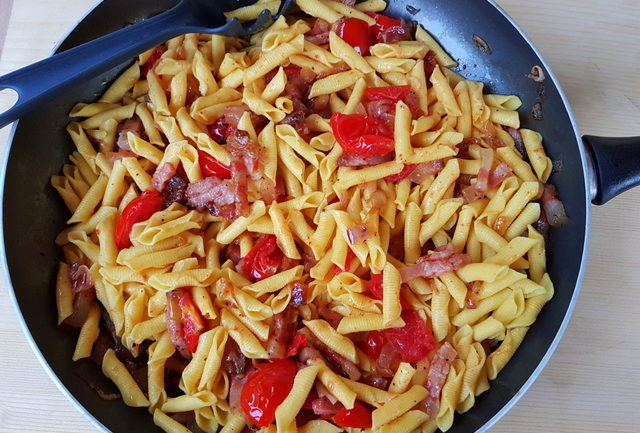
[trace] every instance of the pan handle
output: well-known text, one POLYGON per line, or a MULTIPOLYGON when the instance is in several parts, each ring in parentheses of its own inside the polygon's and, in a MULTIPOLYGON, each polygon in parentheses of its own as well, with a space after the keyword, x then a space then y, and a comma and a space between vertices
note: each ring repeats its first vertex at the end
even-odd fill
POLYGON ((588 136, 584 136, 583 140, 592 157, 594 171, 597 188, 592 202, 597 205, 601 205, 618 195, 631 188, 640 184, 640 137, 627 137, 619 138, 588 136))

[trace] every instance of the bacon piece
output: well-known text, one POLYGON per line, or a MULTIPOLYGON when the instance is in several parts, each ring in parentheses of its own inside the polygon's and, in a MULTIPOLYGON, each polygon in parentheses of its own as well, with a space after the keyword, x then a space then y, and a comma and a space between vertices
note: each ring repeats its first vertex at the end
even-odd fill
POLYGON ((355 364, 343 356, 339 354, 323 343, 316 338, 312 338, 312 343, 324 356, 329 362, 329 363, 334 365, 341 370, 343 374, 347 375, 352 380, 357 380, 361 377, 361 372, 355 364))
POLYGON ((376 35, 377 42, 382 43, 387 43, 389 44, 402 41, 408 41, 412 40, 411 31, 405 23, 401 21, 401 24, 397 26, 389 27, 384 30, 376 35))
POLYGON ((323 319, 327 321, 332 327, 336 328, 344 316, 334 311, 328 306, 325 305, 318 308, 318 316, 323 319))
POLYGON ((338 402, 332 403, 325 395, 312 401, 311 406, 313 411, 315 415, 320 416, 331 417, 335 415, 343 406, 338 402))
POLYGON ((177 296, 173 296, 171 292, 167 292, 167 305, 165 308, 165 316, 168 331, 172 342, 184 359, 191 359, 192 356, 187 347, 182 328, 181 310, 177 296))
POLYGON ((456 270, 472 262, 471 256, 461 253, 454 247, 450 244, 437 248, 425 256, 418 259, 415 265, 406 266, 400 269, 400 273, 402 277, 402 281, 406 283, 418 277, 425 277, 432 278, 448 272, 456 270))
POLYGON ((320 416, 333 417, 343 406, 338 402, 332 403, 327 396, 322 396, 312 401, 311 406, 313 411, 315 415, 320 416))
POLYGON ((337 161, 337 166, 354 167, 361 167, 372 166, 376 165, 393 160, 394 156, 393 152, 383 155, 377 155, 370 157, 363 157, 355 155, 342 154, 337 161))
POLYGON ((312 84, 317 78, 317 74, 309 68, 303 67, 298 74, 288 77, 287 83, 284 90, 284 94, 290 96, 291 98, 303 101, 307 99, 312 84))
POLYGON ((295 308, 288 306, 285 310, 279 313, 274 316, 274 327, 270 337, 267 343, 267 351, 270 358, 285 358, 287 348, 293 337, 295 335, 298 312, 295 308))
POLYGON ((457 356, 457 352, 450 343, 446 342, 437 350, 433 359, 430 364, 427 376, 426 387, 429 392, 429 396, 421 402, 419 408, 429 415, 429 419, 435 419, 439 410, 441 389, 444 385, 452 363, 457 356))
POLYGON ((550 226, 556 228, 561 227, 567 223, 568 219, 563 203, 558 198, 556 189, 553 184, 545 184, 543 193, 541 198, 546 217, 550 226))
POLYGON ((242 375, 245 373, 247 365, 247 359, 243 353, 239 349, 237 345, 233 344, 228 351, 223 360, 223 365, 225 370, 229 376, 235 376, 242 375))
POLYGON ((92 278, 89 272, 89 268, 84 264, 77 262, 75 262, 70 265, 69 270, 69 274, 71 281, 72 285, 72 289, 74 293, 78 293, 83 291, 92 289, 94 285, 92 278))
POLYGON ((117 140, 117 144, 120 150, 131 150, 128 140, 128 132, 132 132, 138 136, 142 136, 144 132, 144 128, 142 122, 138 116, 134 115, 131 119, 126 120, 122 125, 120 125, 117 131, 118 136, 117 140))
POLYGON ((302 349, 298 355, 298 358, 301 362, 306 364, 309 360, 316 359, 324 359, 321 353, 316 348, 308 346, 306 346, 306 347, 302 349))
POLYGON ((393 135, 395 119, 395 107, 396 103, 387 99, 380 99, 368 103, 367 108, 367 114, 378 122, 378 124, 382 126, 387 134, 391 136, 393 135))
POLYGON ((329 34, 332 27, 330 23, 320 18, 317 18, 314 23, 312 27, 305 35, 305 39, 309 42, 316 45, 324 45, 329 43, 329 34))
POLYGON ((120 150, 117 152, 107 152, 106 155, 106 159, 112 164, 117 160, 122 160, 123 158, 132 157, 136 157, 137 155, 129 150, 120 150))
POLYGON ((242 377, 234 376, 231 377, 231 382, 229 388, 229 406, 230 410, 234 413, 242 413, 241 398, 242 390, 248 379, 248 374, 242 377))
POLYGON ((517 149, 520 154, 525 158, 527 157, 526 148, 525 148, 521 134, 519 130, 514 128, 509 127, 506 130, 511 136, 514 140, 516 149, 517 149))
POLYGON ((354 245, 358 245, 363 243, 370 238, 375 234, 368 225, 363 223, 352 227, 348 228, 346 233, 350 244, 354 245))
POLYGON ((179 203, 183 203, 185 201, 186 191, 189 185, 188 180, 185 175, 178 173, 169 179, 162 193, 164 200, 164 206, 165 208, 176 202, 179 203))
POLYGON ((501 163, 493 169, 489 177, 488 184, 489 188, 494 188, 499 186, 506 178, 512 174, 512 169, 506 163, 501 163))
POLYGON ((174 176, 176 172, 176 168, 170 163, 166 163, 157 168, 153 175, 152 180, 152 185, 155 190, 159 192, 163 192, 167 185, 170 179, 174 176))
POLYGON ((476 178, 476 182, 474 185, 470 185, 462 190, 462 195, 466 203, 472 202, 485 196, 489 186, 489 177, 493 163, 494 157, 494 153, 492 149, 480 148, 481 162, 481 166, 476 178))

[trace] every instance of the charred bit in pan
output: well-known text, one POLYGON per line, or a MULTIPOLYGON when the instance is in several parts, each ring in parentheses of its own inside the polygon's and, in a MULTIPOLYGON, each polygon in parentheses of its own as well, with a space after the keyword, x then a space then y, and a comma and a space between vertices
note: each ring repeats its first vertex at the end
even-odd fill
POLYGON ((486 41, 479 36, 474 34, 472 38, 472 41, 474 44, 482 53, 487 54, 492 54, 492 51, 490 47, 486 41))

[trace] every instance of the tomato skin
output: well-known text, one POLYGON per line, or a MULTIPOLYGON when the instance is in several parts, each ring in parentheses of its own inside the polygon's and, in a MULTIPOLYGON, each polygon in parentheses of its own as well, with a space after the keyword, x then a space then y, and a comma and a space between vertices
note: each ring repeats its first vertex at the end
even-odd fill
POLYGON ((231 174, 230 167, 220 162, 216 159, 207 153, 199 149, 197 149, 198 155, 199 165, 202 173, 204 177, 217 177, 221 179, 231 179, 231 174))
POLYGON ((361 348, 367 355, 374 359, 378 359, 383 347, 387 342, 385 337, 383 333, 377 329, 373 331, 369 331, 365 340, 361 348))
POLYGON ((289 346, 286 353, 286 357, 291 357, 295 356, 303 349, 307 346, 307 339, 306 335, 302 334, 296 334, 293 339, 289 346))
POLYGON ((283 253, 278 247, 275 235, 268 234, 263 236, 259 241, 255 243, 253 247, 243 259, 243 270, 246 276, 255 280, 261 280, 275 274, 283 259, 283 253))
POLYGON ((349 271, 351 269, 351 265, 355 256, 355 255, 351 249, 348 249, 345 261, 345 267, 343 268, 336 266, 334 274, 335 275, 345 272, 349 271))
POLYGON ((378 274, 372 274, 370 280, 367 285, 369 292, 373 294, 376 299, 382 300, 383 296, 383 274, 382 273, 378 274))
POLYGON ((247 418, 249 420, 259 427, 266 427, 275 421, 275 412, 277 408, 288 395, 292 387, 297 370, 295 362, 287 359, 275 359, 268 363, 259 364, 255 365, 256 371, 249 375, 248 379, 241 392, 241 407, 247 418))
POLYGON ((369 54, 369 48, 371 44, 369 26, 367 22, 356 18, 346 18, 337 26, 336 33, 343 40, 353 47, 356 52, 363 56, 369 54))
POLYGON ((122 212, 117 222, 115 231, 116 245, 118 249, 123 249, 131 246, 130 233, 134 224, 147 220, 155 213, 161 210, 164 204, 164 200, 161 194, 154 190, 149 190, 144 192, 129 203, 122 212))
POLYGON ((402 100, 407 97, 411 90, 411 87, 407 85, 403 86, 391 86, 379 87, 367 88, 365 91, 365 96, 370 100, 389 100, 393 102, 397 102, 402 100))
POLYGON ((387 16, 369 12, 366 13, 376 21, 376 23, 370 27, 370 37, 372 41, 378 43, 385 42, 384 34, 391 29, 397 32, 401 39, 398 40, 409 40, 411 35, 407 33, 405 26, 403 26, 402 22, 396 19, 387 16))
POLYGON ((180 288, 171 292, 171 296, 175 296, 177 298, 181 313, 181 319, 183 336, 188 349, 192 353, 196 352, 200 336, 204 329, 204 321, 194 302, 190 293, 186 289, 180 288))
POLYGON ((343 149, 345 154, 363 157, 368 157, 380 155, 386 155, 394 150, 395 144, 393 139, 385 134, 384 129, 376 120, 369 116, 358 114, 348 114, 334 113, 330 119, 330 123, 334 136, 343 149))
POLYGON ((356 401, 353 409, 341 408, 333 419, 336 424, 343 427, 360 428, 372 428, 372 413, 360 403, 356 401))
POLYGON ((405 326, 400 328, 392 328, 383 330, 384 335, 387 340, 398 352, 403 362, 415 363, 425 358, 429 353, 435 349, 435 339, 433 333, 419 315, 415 309, 409 308, 402 311, 401 318, 405 321, 405 326))

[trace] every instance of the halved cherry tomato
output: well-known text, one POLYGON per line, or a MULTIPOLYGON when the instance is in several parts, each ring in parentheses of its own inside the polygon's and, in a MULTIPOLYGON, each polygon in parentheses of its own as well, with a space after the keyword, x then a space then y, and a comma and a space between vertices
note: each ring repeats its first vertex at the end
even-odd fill
POLYGON ((187 348, 191 353, 195 353, 197 349, 199 338, 204 329, 204 321, 193 300, 189 291, 183 288, 178 288, 168 293, 169 303, 177 302, 180 309, 181 321, 180 331, 185 342, 187 348))
POLYGON ((243 259, 243 269, 246 276, 255 280, 261 280, 275 274, 283 259, 283 254, 277 244, 275 235, 266 234, 260 239, 243 259))
POLYGON ((372 413, 360 403, 356 401, 353 409, 341 408, 333 419, 336 424, 343 427, 360 428, 370 428, 372 425, 372 413))
POLYGON ((131 201, 125 208, 118 219, 115 231, 116 245, 119 249, 129 248, 132 244, 130 238, 130 233, 134 224, 147 220, 155 213, 159 211, 163 208, 164 200, 161 194, 154 190, 143 191, 143 193, 131 201))
POLYGON ((149 57, 145 63, 142 68, 141 75, 146 76, 149 72, 151 70, 155 67, 160 60, 162 55, 167 51, 166 47, 162 45, 155 48, 155 49, 149 57))
POLYGON ((286 357, 296 356, 300 351, 306 347, 307 343, 307 339, 306 335, 302 334, 296 334, 288 348, 286 353, 286 357))
POLYGON ((393 86, 377 87, 367 88, 365 91, 365 96, 370 100, 389 100, 393 102, 397 102, 402 100, 407 97, 411 90, 411 87, 407 85, 403 86, 393 86))
POLYGON ((271 424, 275 419, 275 412, 277 408, 288 395, 292 387, 297 370, 295 362, 287 359, 273 359, 270 363, 256 364, 255 367, 257 371, 249 375, 248 379, 241 392, 241 407, 247 418, 249 420, 259 427, 265 427, 271 424))
POLYGON ((197 150, 198 154, 199 164, 202 173, 204 177, 217 177, 221 179, 231 179, 231 174, 230 167, 220 162, 216 159, 207 153, 199 149, 197 150))
POLYGON ((373 331, 369 331, 366 338, 361 347, 364 352, 373 359, 377 359, 379 357, 383 347, 386 343, 386 339, 384 335, 381 331, 375 330, 373 331))
POLYGON ((369 26, 367 22, 356 18, 346 18, 337 25, 336 32, 337 35, 351 46, 353 47, 356 52, 363 56, 369 54, 369 48, 371 44, 369 26))
POLYGON ((415 309, 411 308, 402 311, 401 316, 405 323, 405 327, 386 329, 382 331, 386 339, 400 354, 402 361, 411 363, 415 363, 426 357, 429 353, 435 349, 435 339, 432 331, 421 318, 415 309))
POLYGON ((363 157, 368 157, 380 155, 385 155, 393 151, 395 145, 393 139, 384 135, 384 128, 379 124, 372 117, 359 114, 348 114, 334 113, 330 119, 330 123, 334 135, 346 154, 363 157))

